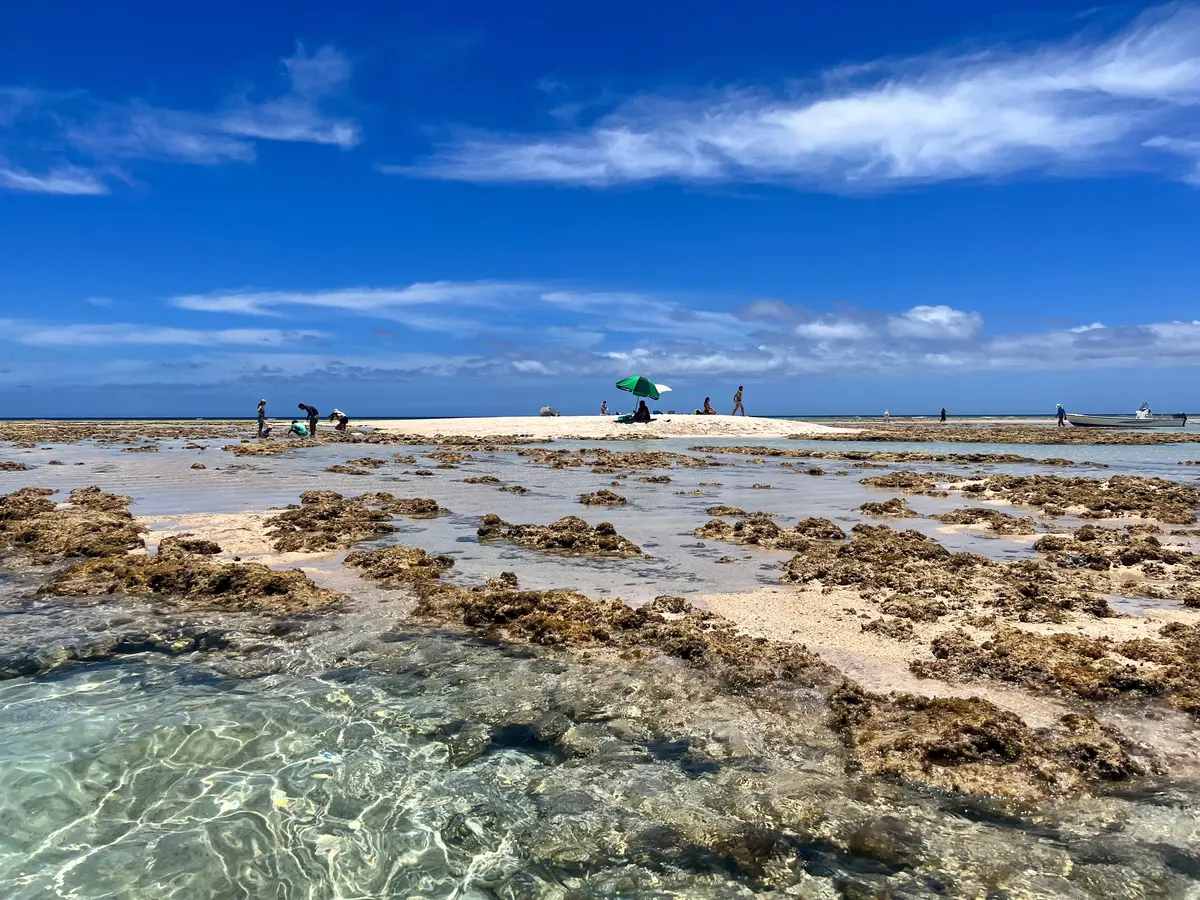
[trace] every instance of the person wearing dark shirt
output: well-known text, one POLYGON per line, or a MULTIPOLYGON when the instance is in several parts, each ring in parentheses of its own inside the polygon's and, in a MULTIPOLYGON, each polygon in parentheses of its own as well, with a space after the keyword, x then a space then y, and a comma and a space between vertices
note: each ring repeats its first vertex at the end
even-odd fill
POLYGON ((303 403, 299 403, 298 408, 305 411, 308 424, 308 429, 310 436, 316 436, 319 417, 319 412, 315 407, 303 403))
POLYGON ((638 423, 649 423, 651 419, 650 411, 645 400, 641 400, 637 409, 633 417, 633 422, 638 423))
POLYGON ((264 437, 266 418, 267 402, 265 399, 261 399, 258 404, 257 411, 258 437, 264 437))
POLYGON ((947 420, 947 412, 946 408, 942 408, 940 415, 940 422, 945 423, 947 420))

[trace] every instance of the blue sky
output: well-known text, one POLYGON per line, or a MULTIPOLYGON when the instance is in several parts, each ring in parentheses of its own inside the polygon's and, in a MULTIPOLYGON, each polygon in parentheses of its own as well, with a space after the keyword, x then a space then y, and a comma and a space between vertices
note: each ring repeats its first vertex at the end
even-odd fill
POLYGON ((691 409, 711 394, 721 407, 741 382, 752 414, 1052 410, 1056 401, 1076 409, 1200 409, 1192 384, 1200 349, 1200 5, 999 2, 681 3, 587 5, 515 2, 107 4, 47 0, 6 10, 0 56, 0 415, 249 415, 261 395, 283 416, 300 400, 361 415, 528 413, 547 402, 567 412, 593 412, 618 378, 637 372, 673 385, 672 406, 691 409))

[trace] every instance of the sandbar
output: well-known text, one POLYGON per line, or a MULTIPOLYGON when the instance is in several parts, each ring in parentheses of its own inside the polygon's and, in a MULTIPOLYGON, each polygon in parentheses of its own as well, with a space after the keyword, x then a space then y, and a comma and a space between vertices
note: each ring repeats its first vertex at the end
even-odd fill
POLYGON ((354 428, 371 428, 390 433, 434 438, 438 436, 466 436, 479 437, 519 435, 527 437, 553 439, 600 439, 648 437, 678 437, 682 438, 754 436, 764 438, 784 438, 793 435, 832 434, 854 434, 854 429, 832 427, 798 420, 742 416, 706 416, 677 414, 657 416, 648 424, 618 424, 614 416, 498 417, 448 418, 399 420, 362 420, 354 422, 354 428))

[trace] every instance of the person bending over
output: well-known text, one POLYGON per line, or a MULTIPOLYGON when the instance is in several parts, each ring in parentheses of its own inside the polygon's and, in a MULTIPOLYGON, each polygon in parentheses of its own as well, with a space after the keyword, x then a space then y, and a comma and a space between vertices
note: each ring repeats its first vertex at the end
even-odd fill
POLYGON ((329 418, 329 422, 335 423, 335 431, 342 433, 346 431, 350 420, 346 414, 335 408, 329 418))
POLYGON ((297 420, 292 420, 290 426, 288 433, 299 437, 309 437, 309 432, 306 426, 297 420))
POLYGON ((315 437, 317 433, 317 428, 319 420, 319 412, 315 407, 300 402, 297 407, 305 412, 307 420, 307 426, 309 434, 315 437))

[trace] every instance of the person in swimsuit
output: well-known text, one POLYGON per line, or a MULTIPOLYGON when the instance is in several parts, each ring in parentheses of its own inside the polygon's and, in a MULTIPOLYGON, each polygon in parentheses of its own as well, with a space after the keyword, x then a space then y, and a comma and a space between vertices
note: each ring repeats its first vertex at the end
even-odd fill
POLYGON ((608 415, 608 411, 607 404, 606 400, 602 402, 600 409, 600 415, 604 416, 608 415))
POLYGON ((704 401, 703 414, 708 415, 717 415, 716 410, 712 407, 710 398, 706 397, 704 401))
POLYGON ((257 435, 259 438, 264 437, 266 418, 267 402, 265 399, 261 399, 258 404, 257 411, 257 435))
POLYGON ((317 428, 319 420, 319 412, 315 407, 300 402, 297 407, 305 412, 308 424, 307 428, 310 435, 315 437, 317 433, 317 428))
POLYGON ((732 415, 737 415, 739 410, 744 417, 746 414, 743 404, 743 386, 739 386, 733 398, 735 405, 732 415))

